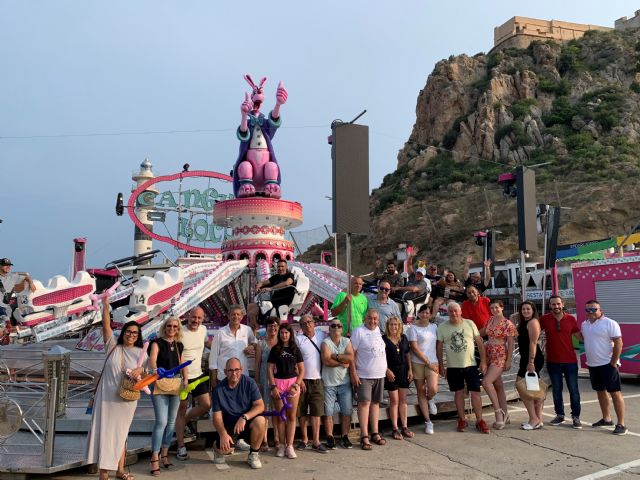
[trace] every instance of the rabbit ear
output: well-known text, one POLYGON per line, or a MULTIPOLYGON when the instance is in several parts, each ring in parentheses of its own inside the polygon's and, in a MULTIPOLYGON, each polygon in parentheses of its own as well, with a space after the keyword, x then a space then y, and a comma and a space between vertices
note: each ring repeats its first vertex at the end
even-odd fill
POLYGON ((267 81, 267 77, 263 77, 260 81, 259 88, 262 88, 266 81, 267 81))
POLYGON ((250 75, 249 74, 245 74, 247 75, 244 75, 244 78, 250 86, 254 89, 256 89, 257 88, 250 75))

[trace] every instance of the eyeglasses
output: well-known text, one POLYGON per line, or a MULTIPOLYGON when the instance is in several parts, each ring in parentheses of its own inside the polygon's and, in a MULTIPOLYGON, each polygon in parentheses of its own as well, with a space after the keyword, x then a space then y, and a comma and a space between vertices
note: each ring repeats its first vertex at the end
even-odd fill
POLYGON ((242 368, 236 368, 234 369, 227 369, 226 372, 229 373, 234 373, 232 374, 238 373, 242 371, 242 368))
POLYGON ((167 325, 165 328, 169 329, 170 328, 178 329, 179 327, 179 325, 167 325))
POLYGON ((379 291, 388 292, 392 289, 384 287, 379 287, 378 289, 379 291))
POLYGON ((587 307, 589 308, 585 308, 585 312, 588 313, 595 313, 600 309, 596 307, 587 307))
POLYGON ((309 325, 314 323, 314 321, 307 321, 305 322, 301 322, 300 325, 302 326, 309 325))
POLYGON ((139 334, 137 330, 128 330, 124 332, 125 335, 129 335, 138 336, 139 334))
POLYGON ((333 328, 337 329, 339 328, 343 328, 342 324, 331 324, 329 327, 329 328, 333 328))
POLYGON ((271 324, 267 325, 267 328, 276 328, 276 329, 278 328, 278 324, 274 323, 275 324, 271 324))

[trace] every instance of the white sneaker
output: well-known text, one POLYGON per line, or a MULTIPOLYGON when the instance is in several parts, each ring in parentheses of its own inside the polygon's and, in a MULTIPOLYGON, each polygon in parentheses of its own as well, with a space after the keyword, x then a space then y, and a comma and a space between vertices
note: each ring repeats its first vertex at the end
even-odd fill
POLYGON ((245 452, 250 450, 250 445, 246 443, 243 439, 237 439, 239 440, 235 443, 235 447, 237 450, 245 452))
POLYGON ((178 460, 185 461, 189 459, 189 456, 186 447, 183 446, 183 447, 178 448, 177 452, 176 457, 178 460))
POLYGON ((297 454, 296 454, 293 446, 291 445, 290 445, 286 447, 285 451, 287 458, 292 459, 293 459, 297 458, 297 454))
POLYGON ((262 468, 262 464, 260 458, 259 452, 250 452, 248 456, 248 460, 247 461, 249 465, 252 469, 257 469, 262 468))
POLYGON ((429 435, 433 435, 434 433, 434 427, 432 422, 431 421, 427 421, 426 423, 425 421, 425 433, 429 435))
POLYGON ((429 409, 429 414, 432 415, 437 415, 438 411, 437 406, 434 399, 432 399, 428 401, 429 409))
POLYGON ((285 455, 285 446, 284 444, 280 444, 278 447, 276 454, 276 457, 284 457, 285 455))
POLYGON ((213 463, 219 465, 226 464, 225 456, 217 450, 214 447, 214 456, 213 463))

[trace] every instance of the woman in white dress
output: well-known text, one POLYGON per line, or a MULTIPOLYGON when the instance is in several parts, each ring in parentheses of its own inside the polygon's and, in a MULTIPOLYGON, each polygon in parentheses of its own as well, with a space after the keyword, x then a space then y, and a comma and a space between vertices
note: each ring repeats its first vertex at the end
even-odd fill
POLYGON ((126 401, 119 396, 119 386, 128 368, 131 379, 138 377, 143 373, 143 367, 138 367, 139 360, 144 353, 141 328, 136 322, 129 322, 124 325, 117 340, 111 328, 108 298, 103 301, 102 325, 105 350, 107 356, 104 368, 95 393, 92 421, 87 446, 87 458, 89 464, 97 464, 100 474, 100 480, 108 480, 110 471, 116 471, 116 477, 122 480, 134 480, 133 476, 125 471, 125 449, 129 430, 137 405, 137 401, 126 401))

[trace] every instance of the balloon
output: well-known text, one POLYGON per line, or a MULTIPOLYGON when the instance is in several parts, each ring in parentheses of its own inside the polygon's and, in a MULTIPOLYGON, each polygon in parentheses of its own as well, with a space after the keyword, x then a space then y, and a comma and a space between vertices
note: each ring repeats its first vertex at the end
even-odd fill
POLYGON ((192 363, 192 359, 187 361, 169 370, 165 370, 165 369, 161 367, 157 369, 157 373, 147 376, 139 380, 132 388, 135 390, 141 390, 146 387, 153 383, 157 380, 163 378, 173 378, 178 371, 192 363))
POLYGON ((191 392, 199 385, 209 380, 210 376, 204 376, 190 383, 186 389, 184 388, 180 390, 180 400, 186 400, 190 392, 191 392))
POLYGON ((274 410, 270 411, 266 411, 261 414, 263 416, 279 416, 282 421, 286 421, 286 410, 291 408, 293 406, 288 402, 289 392, 285 392, 280 395, 280 397, 283 403, 283 407, 278 411, 274 410))
POLYGON ((100 301, 106 297, 110 297, 120 284, 118 280, 113 286, 99 294, 92 294, 88 297, 92 300, 92 305, 87 308, 88 311, 100 311, 100 301))

